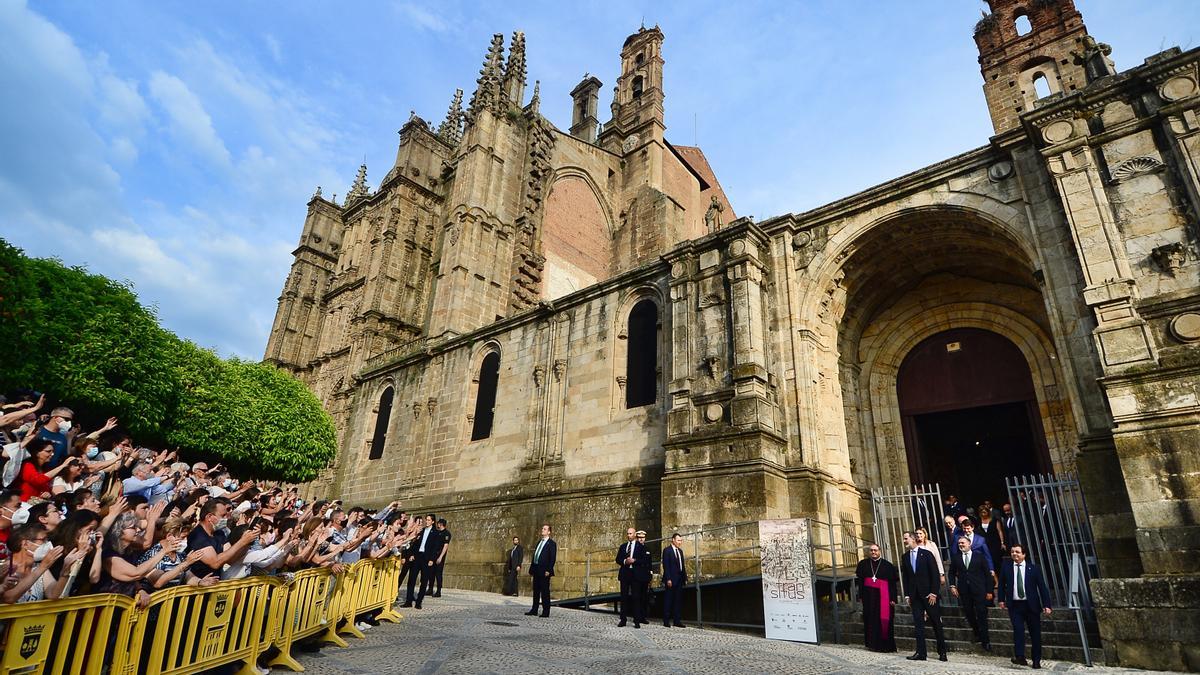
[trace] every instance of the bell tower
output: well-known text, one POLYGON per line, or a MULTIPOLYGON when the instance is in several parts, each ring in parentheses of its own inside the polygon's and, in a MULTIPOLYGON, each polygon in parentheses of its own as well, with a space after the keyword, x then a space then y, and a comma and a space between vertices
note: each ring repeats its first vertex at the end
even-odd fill
POLYGON ((1072 0, 987 0, 991 13, 984 16, 975 27, 974 36, 977 43, 986 99, 996 133, 1000 134, 1020 126, 1020 116, 1034 107, 1039 99, 1085 87, 1090 78, 1112 73, 1111 67, 1091 69, 1081 55, 1094 44, 1072 0))
POLYGON ((658 189, 662 184, 662 154, 665 149, 665 137, 662 48, 664 36, 658 26, 648 29, 643 26, 625 40, 621 53, 621 73, 617 80, 611 107, 612 119, 604 125, 600 138, 600 146, 626 157, 637 154, 636 170, 626 178, 626 184, 642 184, 658 189))

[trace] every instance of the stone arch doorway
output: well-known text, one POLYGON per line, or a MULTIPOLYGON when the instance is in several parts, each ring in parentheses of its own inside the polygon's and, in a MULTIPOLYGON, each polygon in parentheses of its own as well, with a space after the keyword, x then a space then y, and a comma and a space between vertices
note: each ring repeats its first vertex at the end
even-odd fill
POLYGON ((1004 477, 1051 471, 1051 465, 1031 368, 1017 345, 998 333, 978 328, 957 328, 936 333, 914 346, 902 360, 896 380, 897 397, 910 476, 918 483, 940 483, 944 494, 956 494, 964 504, 975 505, 988 498, 999 504, 1005 497, 1004 477))

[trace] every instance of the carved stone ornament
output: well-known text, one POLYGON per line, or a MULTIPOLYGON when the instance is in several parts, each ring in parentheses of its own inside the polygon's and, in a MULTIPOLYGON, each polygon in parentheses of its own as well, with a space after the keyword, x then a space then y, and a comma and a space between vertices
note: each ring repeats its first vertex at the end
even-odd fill
POLYGON ((1065 120, 1058 120, 1046 126, 1042 131, 1043 138, 1049 143, 1054 144, 1060 143, 1069 139, 1074 135, 1074 126, 1071 121, 1065 120))
POLYGON ((704 407, 703 414, 706 421, 712 423, 719 421, 722 418, 724 410, 720 403, 710 403, 704 407))
POLYGON ((1014 167, 1011 161, 1004 160, 991 165, 988 170, 989 179, 994 182, 1000 182, 1012 176, 1014 172, 1014 167))
POLYGON ((620 375, 615 378, 618 385, 620 391, 624 392, 625 387, 627 382, 627 376, 620 375))
POLYGON ((565 373, 567 365, 567 361, 564 359, 556 359, 553 365, 553 372, 557 382, 561 382, 562 378, 565 373))
POLYGON ((415 419, 419 419, 424 407, 421 402, 414 402, 412 405, 413 414, 415 419))
POLYGON ((1197 82, 1189 76, 1177 76, 1169 79, 1160 86, 1159 92, 1163 99, 1170 101, 1177 101, 1191 96, 1197 94, 1197 82))
POLYGON ((536 365, 533 371, 533 376, 536 387, 541 387, 544 380, 545 372, 546 368, 542 365, 536 365))
POLYGON ((438 402, 436 398, 429 398, 426 405, 430 416, 433 416, 437 407, 438 402))
POLYGON ((449 227, 448 236, 449 240, 452 245, 457 244, 461 234, 461 226, 457 224, 453 224, 449 227))
POLYGON ((714 355, 708 355, 703 358, 701 367, 707 373, 710 378, 716 379, 719 368, 720 358, 714 355))
POLYGON ((623 141, 622 148, 623 153, 628 153, 638 146, 641 140, 639 134, 632 134, 623 141))
POLYGON ((1135 176, 1156 171, 1164 166, 1162 162, 1156 158, 1151 156, 1136 156, 1123 161, 1116 166, 1112 171, 1112 178, 1114 182, 1119 182, 1135 176))
POLYGON ((685 265, 681 262, 674 262, 671 268, 671 274, 672 278, 679 278, 685 275, 685 265))
POLYGON ((1173 318, 1169 325, 1170 332, 1174 337, 1182 342, 1188 343, 1192 343, 1200 341, 1200 314, 1194 313, 1183 313, 1173 318))
POLYGON ((1186 252, 1182 243, 1178 242, 1162 245, 1151 250, 1151 257, 1162 272, 1174 276, 1182 267, 1186 258, 1186 252))

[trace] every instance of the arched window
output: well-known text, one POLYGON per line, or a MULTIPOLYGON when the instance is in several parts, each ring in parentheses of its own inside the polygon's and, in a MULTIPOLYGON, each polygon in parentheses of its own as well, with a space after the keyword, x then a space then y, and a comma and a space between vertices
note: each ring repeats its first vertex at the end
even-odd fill
POLYGON ((394 395, 394 389, 388 386, 381 395, 377 411, 374 433, 369 454, 369 459, 374 460, 382 457, 386 441, 394 395))
POLYGON ((1033 79, 1033 83, 1037 99, 1046 98, 1052 94, 1048 79, 1045 74, 1037 73, 1033 79))
POLYGON ((645 58, 644 57, 644 53, 638 53, 635 60, 635 66, 641 66, 644 62, 645 58))
POLYGON ((627 337, 626 382, 626 408, 632 408, 653 404, 657 399, 658 339, 658 307, 652 299, 643 299, 634 306, 629 315, 627 337))
POLYGON ((1016 16, 1014 22, 1015 28, 1018 36, 1024 36, 1028 34, 1032 31, 1032 26, 1029 18, 1026 14, 1021 14, 1016 16))
POLYGON ((643 77, 639 75, 633 79, 632 86, 632 95, 634 99, 640 98, 643 91, 643 77))
POLYGON ((483 360, 480 368, 472 429, 471 440, 475 441, 490 437, 493 424, 500 363, 500 355, 496 352, 490 352, 483 360))

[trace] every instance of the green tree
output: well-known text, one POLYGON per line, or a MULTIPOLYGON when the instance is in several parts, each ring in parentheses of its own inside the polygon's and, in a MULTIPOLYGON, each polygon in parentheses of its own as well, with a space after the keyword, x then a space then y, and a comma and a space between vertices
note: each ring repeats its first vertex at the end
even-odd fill
POLYGON ((131 288, 80 268, 69 268, 54 260, 28 258, 19 250, 0 239, 0 344, 5 356, 0 362, 0 390, 31 388, 46 390, 52 398, 98 418, 116 415, 139 442, 166 442, 196 456, 219 461, 246 476, 293 481, 310 480, 334 457, 336 445, 333 423, 313 394, 300 381, 269 365, 222 358, 161 328, 154 312, 140 304, 131 288))

